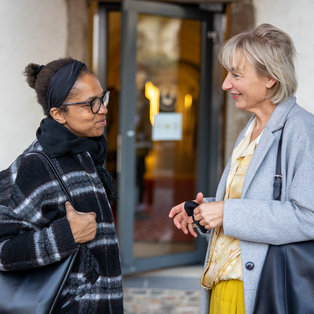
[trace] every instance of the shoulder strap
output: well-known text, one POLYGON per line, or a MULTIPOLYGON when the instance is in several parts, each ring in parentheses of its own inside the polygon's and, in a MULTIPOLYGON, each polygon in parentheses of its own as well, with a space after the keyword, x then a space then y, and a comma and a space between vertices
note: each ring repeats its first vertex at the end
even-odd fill
POLYGON ((74 203, 70 193, 66 185, 57 169, 53 163, 51 159, 46 153, 39 151, 33 151, 29 153, 33 153, 38 154, 44 157, 50 166, 54 173, 65 194, 67 195, 69 202, 73 205, 74 203))
POLYGON ((284 126, 283 126, 280 137, 278 146, 277 155, 276 166, 276 170, 274 178, 274 182, 273 187, 274 187, 273 192, 273 196, 274 200, 280 200, 281 196, 282 182, 281 163, 281 153, 282 141, 284 126))
MULTIPOLYGON (((80 245, 78 245, 78 246, 74 252, 64 260, 64 262, 67 266, 66 267, 66 272, 65 272, 62 280, 54 298, 53 302, 50 307, 49 314, 52 314, 54 311, 54 309, 61 293, 69 275, 73 266, 79 251, 80 247, 80 245)), ((32 151, 29 153, 33 153, 38 154, 45 158, 48 163, 53 171, 64 192, 67 196, 68 200, 73 206, 73 200, 67 187, 60 174, 50 158, 46 153, 39 151, 32 151)))

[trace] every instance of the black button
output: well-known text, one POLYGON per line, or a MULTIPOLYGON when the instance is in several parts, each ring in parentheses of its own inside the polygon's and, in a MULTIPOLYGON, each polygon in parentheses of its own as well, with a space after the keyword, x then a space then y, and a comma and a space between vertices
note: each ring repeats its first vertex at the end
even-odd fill
POLYGON ((246 269, 250 271, 254 269, 255 266, 253 262, 250 261, 245 264, 246 269))

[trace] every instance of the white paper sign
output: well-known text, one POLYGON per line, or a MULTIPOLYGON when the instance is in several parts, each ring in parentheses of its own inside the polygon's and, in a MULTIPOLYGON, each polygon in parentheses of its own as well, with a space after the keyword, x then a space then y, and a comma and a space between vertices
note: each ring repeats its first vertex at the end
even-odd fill
POLYGON ((180 113, 161 113, 154 115, 154 124, 152 130, 152 140, 156 141, 159 140, 182 140, 182 114, 180 113))

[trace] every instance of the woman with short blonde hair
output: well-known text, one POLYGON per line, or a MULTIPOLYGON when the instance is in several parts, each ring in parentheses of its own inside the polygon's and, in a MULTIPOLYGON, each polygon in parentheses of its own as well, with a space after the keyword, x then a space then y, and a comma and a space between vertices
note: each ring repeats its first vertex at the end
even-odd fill
POLYGON ((254 67, 258 76, 263 77, 269 76, 276 80, 276 83, 269 92, 268 97, 273 103, 277 104, 288 99, 291 95, 295 93, 297 88, 297 81, 295 71, 294 60, 296 52, 293 42, 289 35, 277 28, 269 24, 262 24, 250 32, 241 33, 234 36, 225 43, 219 54, 219 60, 226 70, 230 70, 232 66, 238 67, 243 57, 247 59, 254 67))
MULTIPOLYGON (((239 34, 228 40, 223 46, 218 58, 228 73, 221 87, 231 94, 237 108, 252 113, 252 117, 237 139, 232 155, 223 173, 214 198, 203 198, 203 193, 198 193, 195 201, 199 204, 194 210, 192 219, 185 211, 184 202, 172 208, 169 214, 177 228, 196 237, 193 220, 208 229, 209 242, 204 271, 201 281, 204 291, 201 314, 245 313, 252 314, 255 303, 258 283, 262 275, 262 269, 270 245, 279 245, 314 239, 314 116, 299 106, 294 95, 297 85, 294 63, 295 49, 291 38, 283 31, 269 24, 262 24, 251 31, 239 34), (282 185, 281 192, 281 200, 273 199, 273 188, 278 148, 282 135, 281 158, 282 185)), ((287 313, 281 307, 263 313, 287 313)), ((290 313, 306 313, 298 308, 290 313)), ((299 300, 295 306, 302 306, 303 301, 299 300)))

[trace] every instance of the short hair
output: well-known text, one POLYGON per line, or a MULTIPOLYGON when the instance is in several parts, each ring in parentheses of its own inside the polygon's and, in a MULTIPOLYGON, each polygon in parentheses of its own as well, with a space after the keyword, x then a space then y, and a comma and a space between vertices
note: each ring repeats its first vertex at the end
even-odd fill
MULTIPOLYGON (((55 73, 61 68, 70 63, 74 60, 70 57, 66 58, 61 58, 54 60, 50 62, 44 66, 40 66, 39 64, 33 63, 28 64, 25 68, 24 73, 27 82, 29 86, 35 90, 37 97, 38 102, 42 107, 43 111, 46 116, 50 116, 49 109, 50 109, 47 102, 47 90, 50 82, 55 73)), ((84 73, 92 73, 84 63, 81 69, 79 77, 84 73)), ((75 96, 76 92, 75 86, 73 86, 66 99, 68 99, 75 96)))
POLYGON ((275 104, 286 100, 297 90, 297 81, 295 71, 294 60, 296 52, 292 39, 287 33, 269 24, 262 24, 249 32, 239 33, 224 43, 219 53, 219 61, 228 71, 232 68, 237 68, 240 64, 242 57, 245 57, 254 67, 258 76, 274 78, 277 81, 269 91, 268 97, 271 102, 275 104))

